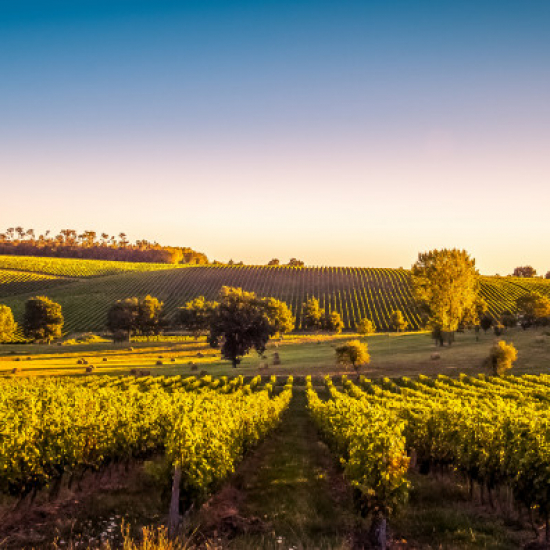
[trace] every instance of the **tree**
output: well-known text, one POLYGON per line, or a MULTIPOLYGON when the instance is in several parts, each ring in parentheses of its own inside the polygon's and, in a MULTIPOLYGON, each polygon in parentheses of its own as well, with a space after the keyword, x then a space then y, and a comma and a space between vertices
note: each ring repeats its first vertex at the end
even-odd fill
POLYGON ((370 319, 366 318, 362 318, 357 324, 356 329, 359 334, 363 335, 367 335, 372 334, 376 332, 376 328, 374 324, 370 319))
POLYGON ((289 333, 293 331, 295 327, 295 319, 291 311, 286 303, 275 298, 267 298, 265 301, 267 314, 270 321, 271 327, 274 335, 289 333))
POLYGON ((484 315, 480 320, 480 325, 483 330, 485 333, 491 328, 493 324, 493 320, 490 316, 486 315, 484 315))
POLYGON ((454 333, 465 318, 472 316, 478 302, 479 284, 479 274, 475 267, 475 260, 469 256, 466 251, 454 249, 441 249, 419 254, 417 262, 412 266, 412 283, 415 297, 420 310, 425 314, 428 323, 432 330, 454 333))
POLYGON ((160 334, 166 324, 163 309, 163 303, 156 298, 149 295, 141 299, 135 297, 119 300, 112 305, 107 314, 107 327, 113 334, 124 333, 128 339, 134 334, 140 334, 148 336, 160 334))
POLYGON ((280 260, 276 258, 274 258, 270 260, 267 265, 270 266, 279 266, 280 264, 280 260))
POLYGON ((399 332, 404 330, 407 328, 408 324, 400 310, 395 310, 391 316, 391 326, 394 331, 399 332))
POLYGON ((14 334, 16 329, 16 325, 11 308, 7 306, 0 304, 0 342, 7 342, 12 340, 14 334))
POLYGON ((519 312, 522 317, 522 326, 526 328, 532 325, 536 325, 544 323, 550 315, 550 299, 542 294, 536 292, 532 292, 527 294, 524 294, 515 301, 519 312))
POLYGON ((485 363, 491 368, 495 376, 501 376, 508 370, 512 368, 512 364, 517 358, 517 351, 513 344, 508 344, 502 340, 495 343, 491 350, 488 358, 485 363))
POLYGON ((531 278, 536 276, 536 269, 529 265, 525 266, 521 266, 514 269, 513 276, 518 277, 527 278, 531 278))
POLYGON ((329 316, 324 319, 324 327, 323 327, 326 331, 331 332, 336 334, 340 334, 344 328, 344 324, 339 313, 336 311, 332 311, 329 316))
POLYGON ((25 309, 23 327, 24 335, 34 341, 43 340, 50 342, 54 339, 61 337, 64 320, 62 312, 62 306, 46 297, 42 296, 38 296, 28 299, 25 305, 25 309))
POLYGON ((370 362, 370 356, 368 352, 368 347, 366 343, 363 343, 358 340, 354 340, 346 342, 347 343, 336 348, 337 363, 344 365, 351 365, 358 375, 360 367, 370 362))
POLYGON ((166 320, 164 314, 164 303, 158 300, 157 298, 148 295, 138 302, 137 328, 140 334, 148 336, 160 334, 166 325, 166 320))
POLYGON ((211 319, 208 341, 211 347, 216 348, 221 344, 222 357, 232 362, 234 369, 240 363, 242 358, 254 348, 261 356, 265 351, 266 345, 273 333, 273 328, 267 313, 265 301, 258 299, 253 292, 244 292, 241 288, 222 287, 219 305, 211 319))
POLYGON ((305 330, 318 331, 323 328, 323 319, 325 315, 325 310, 320 308, 318 299, 312 297, 303 304, 304 313, 303 314, 303 327, 305 330))
POLYGON ((511 311, 507 310, 501 314, 500 320, 503 326, 507 328, 513 328, 517 326, 517 315, 514 315, 511 311))
POLYGON ((118 334, 122 333, 126 334, 128 341, 137 330, 137 321, 139 313, 139 301, 137 297, 133 297, 116 301, 109 309, 107 315, 107 328, 114 334, 118 334))
POLYGON ((196 337, 207 333, 209 329, 211 320, 219 303, 213 301, 207 301, 204 296, 200 296, 186 303, 185 306, 179 308, 176 314, 176 323, 182 326, 186 330, 192 333, 196 337))
POLYGON ((302 267, 305 265, 304 262, 295 258, 291 258, 289 261, 288 265, 294 267, 302 267))

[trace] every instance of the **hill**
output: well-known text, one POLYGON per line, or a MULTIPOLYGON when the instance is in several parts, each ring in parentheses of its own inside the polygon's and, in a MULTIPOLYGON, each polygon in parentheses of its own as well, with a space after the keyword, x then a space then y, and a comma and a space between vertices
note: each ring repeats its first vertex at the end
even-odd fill
MULTIPOLYGON (((412 300, 409 271, 401 269, 325 267, 321 268, 296 268, 285 266, 192 266, 176 268, 163 264, 143 264, 86 260, 67 260, 44 258, 16 258, 27 262, 19 262, 18 270, 56 275, 58 279, 33 279, 33 288, 0 285, 0 295, 3 302, 13 308, 16 319, 21 319, 25 300, 32 294, 43 293, 62 304, 66 320, 66 328, 70 331, 103 330, 107 309, 115 300, 131 296, 153 295, 163 300, 169 314, 194 297, 202 295, 215 300, 222 285, 237 286, 262 296, 274 296, 287 302, 297 317, 297 329, 301 326, 302 303, 309 297, 316 296, 324 309, 340 311, 347 329, 353 329, 359 319, 367 317, 374 322, 378 330, 388 330, 390 314, 397 309, 402 311, 412 330, 420 328, 420 319, 412 300)), ((490 313, 494 318, 507 309, 514 311, 516 299, 522 294, 534 290, 550 295, 550 281, 534 279, 483 277, 481 291, 488 303, 490 313)), ((6 267, 6 262, 15 258, 7 256, 0 256, 0 269, 6 267)))

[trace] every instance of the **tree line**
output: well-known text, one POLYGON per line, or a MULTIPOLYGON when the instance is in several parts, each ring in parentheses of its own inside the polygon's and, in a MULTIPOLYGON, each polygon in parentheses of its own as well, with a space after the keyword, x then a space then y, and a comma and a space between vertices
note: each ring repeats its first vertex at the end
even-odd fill
POLYGON ((188 247, 177 247, 163 246, 157 243, 144 240, 129 241, 126 234, 122 232, 116 236, 112 236, 106 233, 98 233, 94 231, 85 231, 80 233, 73 229, 62 229, 57 235, 53 235, 49 230, 37 235, 34 229, 26 229, 20 227, 10 228, 0 234, 0 254, 70 258, 91 259, 110 261, 123 261, 153 263, 184 264, 208 264, 207 256, 188 247))

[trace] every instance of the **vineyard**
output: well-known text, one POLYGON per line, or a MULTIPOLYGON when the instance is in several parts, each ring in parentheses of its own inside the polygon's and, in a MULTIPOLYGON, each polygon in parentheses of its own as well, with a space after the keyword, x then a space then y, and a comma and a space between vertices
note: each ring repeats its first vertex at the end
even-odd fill
MULTIPOLYGON (((263 296, 273 296, 288 303, 297 319, 297 329, 302 327, 302 303, 310 297, 318 298, 323 309, 338 311, 342 316, 346 329, 353 329, 361 318, 367 317, 372 320, 379 331, 389 330, 391 313, 401 309, 408 324, 408 330, 417 330, 420 326, 420 318, 413 304, 409 271, 401 269, 365 268, 300 268, 284 266, 194 266, 178 268, 164 264, 136 264, 120 262, 0 256, 0 295, 2 302, 11 307, 17 319, 21 320, 25 299, 36 293, 43 293, 62 304, 68 331, 99 331, 104 329, 107 309, 117 299, 150 294, 164 301, 168 314, 173 314, 177 308, 196 296, 203 295, 209 299, 216 299, 222 286, 236 286, 263 296), (28 288, 22 284, 28 280, 16 281, 23 276, 24 272, 29 273, 28 288)), ((533 279, 482 277, 481 292, 488 303, 490 315, 497 317, 505 310, 515 311, 515 300, 525 292, 535 291, 550 295, 550 281, 533 279)))
POLYGON ((492 507, 497 502, 513 503, 516 508, 535 512, 547 526, 547 537, 550 541, 549 519, 550 513, 550 418, 548 411, 550 396, 550 377, 546 375, 501 378, 471 377, 463 375, 457 380, 440 374, 436 379, 421 376, 415 380, 404 377, 394 380, 386 378, 375 382, 362 377, 358 386, 344 377, 342 392, 335 388, 330 377, 325 378, 330 400, 323 402, 308 382, 308 405, 316 422, 343 462, 345 475, 361 495, 363 510, 387 518, 405 503, 407 497, 409 457, 413 457, 417 467, 424 472, 436 468, 459 472, 466 476, 472 488, 476 485, 486 494, 492 507))
POLYGON ((142 459, 156 453, 164 453, 179 470, 185 492, 193 498, 205 497, 218 482, 230 474, 246 450, 257 443, 278 421, 291 398, 291 380, 277 396, 273 395, 273 381, 262 386, 259 376, 246 385, 242 377, 213 379, 209 376, 198 378, 167 377, 95 377, 88 379, 53 378, 43 379, 4 379, 0 381, 0 416, 3 420, 0 441, 0 490, 22 498, 47 486, 54 493, 65 475, 78 476, 89 470, 95 471, 117 462, 142 459))

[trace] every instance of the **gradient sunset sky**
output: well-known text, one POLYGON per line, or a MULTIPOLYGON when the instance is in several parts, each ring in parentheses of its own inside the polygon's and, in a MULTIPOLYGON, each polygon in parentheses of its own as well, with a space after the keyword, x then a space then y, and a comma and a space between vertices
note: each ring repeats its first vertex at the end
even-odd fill
POLYGON ((465 247, 476 259, 482 273, 510 273, 516 265, 531 264, 543 275, 550 267, 550 0, 400 1, 173 1, 92 0, 51 1, 1 0, 0 9, 0 230, 18 225, 38 230, 89 229, 196 248, 213 259, 265 263, 271 258, 301 257, 308 265, 410 267, 419 252, 438 247, 465 247))

